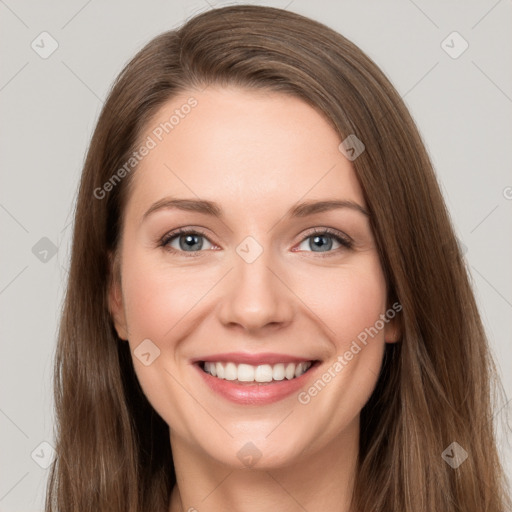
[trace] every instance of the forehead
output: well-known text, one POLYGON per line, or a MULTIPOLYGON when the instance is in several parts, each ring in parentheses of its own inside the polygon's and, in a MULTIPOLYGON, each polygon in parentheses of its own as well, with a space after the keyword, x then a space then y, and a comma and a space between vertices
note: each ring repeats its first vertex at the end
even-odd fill
POLYGON ((141 141, 151 148, 140 161, 133 177, 133 188, 128 208, 140 216, 151 203, 167 195, 188 197, 195 196, 222 202, 228 207, 249 209, 258 213, 280 205, 287 207, 301 199, 338 198, 354 200, 364 206, 363 195, 351 163, 338 149, 341 139, 333 128, 318 111, 299 98, 281 93, 209 86, 203 91, 183 92, 162 106, 145 128, 141 141))

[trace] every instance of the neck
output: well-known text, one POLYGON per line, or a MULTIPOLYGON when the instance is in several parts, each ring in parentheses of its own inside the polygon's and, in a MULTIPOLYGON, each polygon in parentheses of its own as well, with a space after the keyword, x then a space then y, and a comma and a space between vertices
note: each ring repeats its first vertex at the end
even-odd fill
POLYGON ((359 417, 354 422, 329 443, 314 453, 298 454, 294 461, 275 467, 258 468, 257 465, 251 468, 242 468, 224 465, 204 454, 171 433, 171 440, 177 483, 173 490, 169 512, 216 512, 220 510, 242 510, 246 512, 260 512, 264 510, 279 510, 283 512, 295 512, 299 510, 318 512, 327 510, 339 512, 349 512, 357 464, 359 436, 359 417))

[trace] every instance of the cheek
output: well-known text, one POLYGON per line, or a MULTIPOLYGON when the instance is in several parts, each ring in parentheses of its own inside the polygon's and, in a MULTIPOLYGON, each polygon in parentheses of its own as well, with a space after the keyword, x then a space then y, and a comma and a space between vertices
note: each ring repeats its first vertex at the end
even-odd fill
MULTIPOLYGON (((315 410, 313 423, 318 422, 318 428, 327 420, 321 411, 328 411, 335 425, 341 425, 357 415, 370 396, 375 386, 381 366, 385 345, 382 318, 386 311, 387 287, 380 263, 376 254, 358 259, 357 265, 344 265, 331 271, 327 280, 325 273, 319 272, 308 276, 309 298, 308 305, 321 319, 324 331, 331 341, 331 353, 324 365, 324 371, 312 385, 299 396, 299 403, 306 405, 306 410, 315 410), (310 286, 311 282, 315 282, 315 287, 310 286)), ((301 293, 305 294, 306 286, 301 293)))
POLYGON ((199 301, 211 286, 205 272, 201 275, 195 272, 193 268, 164 267, 161 262, 157 261, 141 251, 140 255, 136 253, 125 260, 123 282, 123 288, 127 321, 131 340, 134 344, 138 340, 149 338, 160 344, 165 340, 167 344, 185 324, 187 319, 186 315, 199 301))
MULTIPOLYGON (((323 307, 318 306, 323 321, 329 327, 335 352, 324 368, 324 372, 315 383, 300 396, 299 402, 313 408, 318 429, 326 420, 321 411, 329 411, 331 421, 333 425, 344 425, 350 418, 355 418, 369 398, 375 387, 381 366, 385 346, 382 316, 386 311, 387 286, 377 255, 372 255, 352 268, 346 267, 337 270, 333 279, 324 282, 322 296, 326 298, 323 307)), ((317 300, 320 301, 320 295, 317 291, 317 300)))
MULTIPOLYGON (((322 320, 327 333, 330 338, 336 345, 337 352, 345 351, 347 346, 363 332, 370 327, 374 326, 380 315, 385 313, 387 289, 383 273, 378 258, 375 254, 369 254, 358 259, 357 264, 351 265, 341 265, 337 268, 331 268, 328 273, 323 269, 309 274, 304 280, 302 291, 298 292, 301 297, 308 297, 307 305, 322 320)), ((383 337, 383 333, 379 332, 379 337, 383 337)))
POLYGON ((129 256, 123 259, 123 292, 129 336, 129 343, 133 358, 135 373, 146 396, 154 408, 168 424, 179 430, 183 436, 187 436, 187 421, 205 421, 195 403, 183 386, 187 378, 180 360, 180 342, 195 328, 194 314, 197 313, 200 299, 213 285, 203 273, 204 277, 196 274, 192 268, 180 268, 164 266, 142 250, 134 250, 129 256), (149 351, 150 362, 146 365, 139 355, 149 351))

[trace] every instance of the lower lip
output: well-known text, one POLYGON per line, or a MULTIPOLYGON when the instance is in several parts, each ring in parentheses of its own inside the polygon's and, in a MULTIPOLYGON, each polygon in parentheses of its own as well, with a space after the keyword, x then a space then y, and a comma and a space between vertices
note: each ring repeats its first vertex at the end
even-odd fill
POLYGON ((198 363, 194 365, 200 373, 206 384, 215 392, 227 399, 238 404, 249 405, 264 405, 274 403, 287 397, 303 388, 320 363, 317 361, 303 374, 299 377, 290 380, 286 379, 269 383, 239 383, 232 381, 215 377, 204 371, 198 363))

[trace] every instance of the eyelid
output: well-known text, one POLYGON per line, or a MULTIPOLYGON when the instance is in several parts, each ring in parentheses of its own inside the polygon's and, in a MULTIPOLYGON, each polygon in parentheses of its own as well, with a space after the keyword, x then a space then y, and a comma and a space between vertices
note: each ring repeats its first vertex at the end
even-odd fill
POLYGON ((348 243, 353 243, 353 239, 341 231, 333 228, 327 227, 315 227, 308 231, 302 236, 301 243, 305 239, 310 237, 316 234, 328 234, 332 236, 341 238, 343 240, 348 243))

